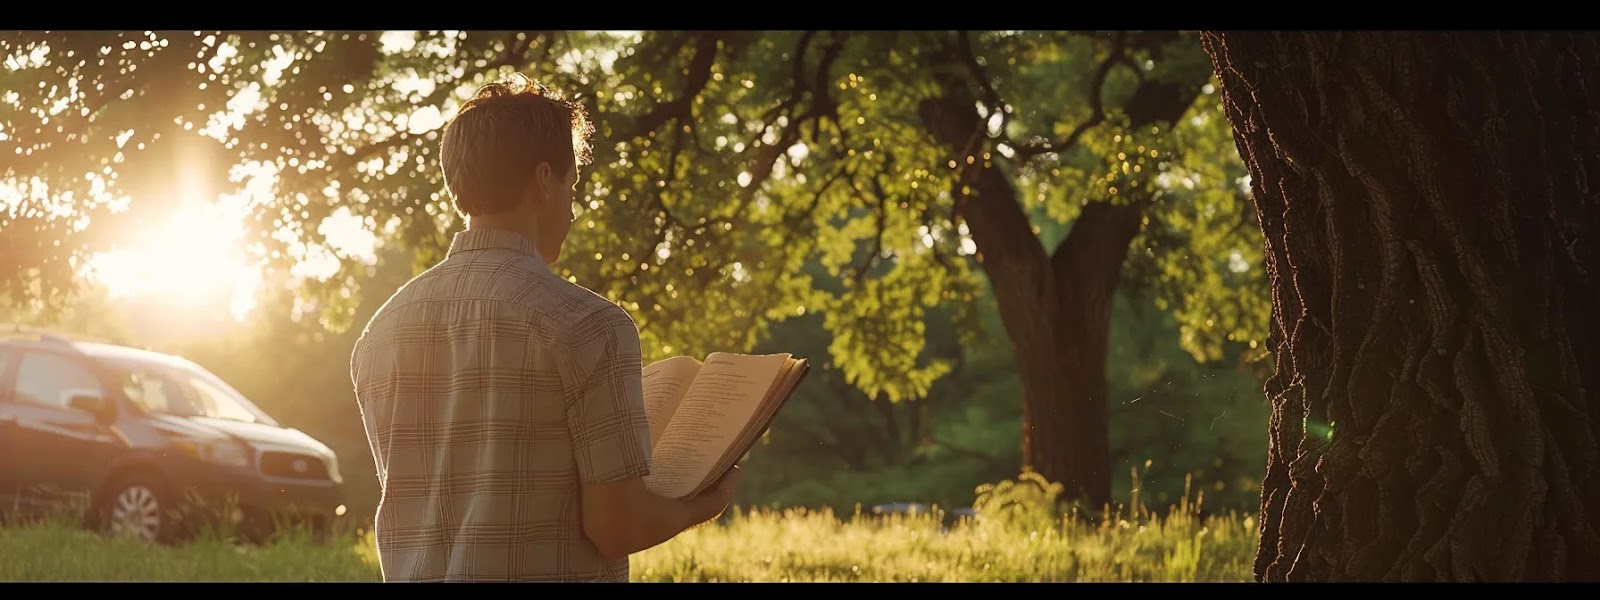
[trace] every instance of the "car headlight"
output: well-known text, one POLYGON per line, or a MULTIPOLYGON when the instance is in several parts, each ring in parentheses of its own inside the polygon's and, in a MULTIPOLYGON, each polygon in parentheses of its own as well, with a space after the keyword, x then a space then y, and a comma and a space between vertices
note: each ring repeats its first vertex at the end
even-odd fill
POLYGON ((179 449, 190 455, 203 461, 224 466, 241 468, 248 467, 251 463, 251 458, 247 449, 242 445, 229 440, 180 440, 175 443, 179 449))
POLYGON ((330 454, 324 459, 328 469, 330 479, 337 483, 342 483, 342 475, 339 469, 339 461, 335 455, 330 454))

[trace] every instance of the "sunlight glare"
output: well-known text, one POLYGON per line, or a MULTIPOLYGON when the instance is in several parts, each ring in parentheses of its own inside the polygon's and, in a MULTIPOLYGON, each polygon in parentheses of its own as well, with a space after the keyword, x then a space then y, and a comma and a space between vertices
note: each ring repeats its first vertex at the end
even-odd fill
POLYGON ((15 71, 42 67, 46 64, 46 60, 50 53, 50 46, 46 43, 40 43, 26 55, 10 55, 5 58, 4 65, 7 69, 15 71))
POLYGON ((227 214, 224 206, 189 202, 163 220, 142 230, 143 235, 122 248, 93 255, 85 266, 87 278, 104 286, 112 299, 149 299, 170 306, 201 310, 226 306, 234 320, 243 320, 254 307, 261 277, 258 267, 245 256, 238 217, 227 214))
POLYGON ((21 189, 13 183, 8 182, 4 182, 0 184, 0 214, 4 214, 10 218, 17 218, 21 208, 25 197, 21 189))
POLYGON ((411 134, 421 134, 441 128, 445 122, 445 118, 437 106, 426 106, 418 109, 410 114, 406 121, 406 127, 411 134))
POLYGON ((213 195, 203 174, 186 169, 175 176, 174 205, 160 212, 147 214, 137 221, 139 226, 111 249, 93 254, 81 267, 82 276, 91 283, 103 286, 110 299, 148 303, 167 312, 199 317, 209 312, 241 322, 255 306, 262 277, 260 261, 246 252, 243 224, 252 206, 252 190, 259 191, 259 182, 251 181, 244 195, 213 195))
POLYGON ((1249 263, 1245 261, 1241 252, 1237 250, 1233 250, 1228 257, 1228 268, 1230 272, 1237 274, 1249 271, 1250 267, 1249 263))
POLYGON ((379 38, 381 46, 380 51, 384 54, 395 54, 412 50, 417 42, 417 31, 385 31, 379 38))
POLYGON ((321 221, 316 231, 325 238, 328 245, 344 257, 354 259, 364 264, 371 265, 375 264, 378 239, 362 218, 353 214, 348 207, 341 207, 321 221))

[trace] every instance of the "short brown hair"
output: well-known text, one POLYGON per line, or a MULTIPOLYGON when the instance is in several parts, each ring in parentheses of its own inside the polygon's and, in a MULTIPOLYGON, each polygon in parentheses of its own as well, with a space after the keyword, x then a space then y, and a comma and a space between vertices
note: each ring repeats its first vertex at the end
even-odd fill
POLYGON ((548 162, 558 176, 581 164, 587 164, 591 156, 590 141, 594 128, 583 105, 557 96, 543 85, 518 74, 512 80, 490 83, 479 88, 472 98, 465 102, 444 129, 440 147, 441 163, 447 192, 453 196, 457 211, 464 215, 473 216, 510 211, 521 202, 521 194, 539 162, 548 162))

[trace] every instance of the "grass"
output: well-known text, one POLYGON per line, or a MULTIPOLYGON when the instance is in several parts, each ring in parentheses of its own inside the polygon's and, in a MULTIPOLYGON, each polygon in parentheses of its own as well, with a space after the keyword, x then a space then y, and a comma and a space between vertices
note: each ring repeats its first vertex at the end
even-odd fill
POLYGON ((756 512, 731 518, 727 525, 702 527, 686 532, 668 543, 635 556, 632 563, 634 580, 657 582, 725 581, 934 582, 1138 581, 1249 581, 1256 536, 1251 519, 1223 518, 1204 521, 1191 517, 1139 523, 1121 520, 1102 526, 1066 523, 1032 530, 980 522, 943 529, 939 519, 925 515, 841 520, 827 512, 756 512))
MULTIPOLYGON (((985 487, 976 506, 980 517, 947 524, 938 513, 880 516, 859 513, 842 518, 828 511, 784 510, 735 511, 720 522, 698 527, 632 558, 633 580, 650 582, 751 581, 977 582, 1088 581, 1248 581, 1257 537, 1252 517, 1233 515, 1201 518, 1197 505, 1186 500, 1161 515, 1136 507, 1123 515, 1103 513, 1095 520, 1056 510, 1051 487, 1022 479, 985 487)), ((293 535, 259 546, 238 545, 215 535, 172 548, 104 538, 68 525, 37 524, 0 529, 0 581, 213 581, 364 582, 380 580, 371 535, 356 534, 322 545, 293 535)))
POLYGON ((219 536, 203 537, 181 546, 148 545, 130 540, 106 538, 70 524, 45 523, 0 528, 0 572, 0 581, 81 582, 179 582, 378 581, 375 556, 371 545, 347 539, 337 543, 317 544, 308 539, 288 537, 260 546, 241 545, 219 536))

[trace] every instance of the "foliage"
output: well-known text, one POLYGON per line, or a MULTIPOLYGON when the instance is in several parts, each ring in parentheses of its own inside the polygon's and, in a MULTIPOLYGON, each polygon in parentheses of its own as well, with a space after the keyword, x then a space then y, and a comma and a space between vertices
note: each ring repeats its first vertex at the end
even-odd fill
MULTIPOLYGON (((950 321, 929 316, 930 356, 955 363, 955 371, 935 384, 926 400, 890 408, 848 388, 837 370, 828 369, 829 354, 813 354, 825 368, 813 373, 817 383, 800 392, 778 416, 771 432, 749 457, 740 502, 763 506, 803 506, 849 513, 851 506, 911 502, 957 507, 974 504, 973 482, 996 480, 1020 465, 1020 383, 1000 326, 993 296, 985 292, 976 297, 979 325, 970 331, 974 341, 963 343, 950 321), (922 413, 920 436, 908 435, 916 413, 922 413), (890 413, 899 430, 890 430, 890 413)), ((1207 494, 1209 507, 1249 510, 1258 505, 1259 479, 1266 456, 1266 402, 1259 392, 1263 376, 1249 364, 1199 363, 1178 344, 1176 319, 1131 295, 1121 295, 1115 305, 1108 369, 1114 492, 1119 496, 1131 495, 1136 482, 1145 497, 1157 503, 1175 502, 1185 493, 1185 473, 1207 494)), ((810 326, 815 320, 800 319, 775 326, 767 347, 809 350, 826 343, 826 331, 810 326)), ((1244 344, 1232 344, 1226 356, 1243 359, 1244 344)))
POLYGON ((1168 168, 1161 177, 1168 196, 1148 217, 1149 222, 1133 245, 1125 273, 1126 288, 1141 299, 1148 298, 1161 310, 1170 312, 1178 324, 1182 348, 1201 361, 1218 361, 1233 353, 1231 349, 1247 345, 1256 360, 1266 355, 1265 335, 1270 308, 1259 223, 1249 196, 1249 178, 1233 144, 1231 132, 1215 87, 1208 85, 1183 124, 1173 130, 1171 145, 1182 149, 1182 165, 1168 168))
POLYGON ((1051 527, 1060 518, 1061 506, 1059 498, 1064 487, 1059 483, 1052 482, 1031 471, 1024 471, 1017 478, 979 485, 975 490, 976 498, 973 508, 976 512, 977 521, 981 526, 1012 534, 1027 534, 1051 527))

